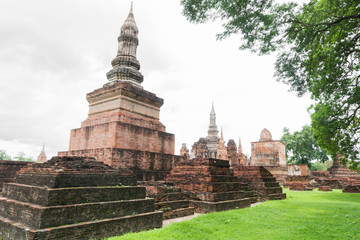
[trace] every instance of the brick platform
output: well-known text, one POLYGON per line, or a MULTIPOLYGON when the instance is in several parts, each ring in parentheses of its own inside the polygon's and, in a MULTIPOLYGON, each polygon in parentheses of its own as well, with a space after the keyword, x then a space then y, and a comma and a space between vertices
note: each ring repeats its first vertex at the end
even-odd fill
POLYGON ((286 187, 289 187, 290 190, 299 191, 312 191, 314 188, 310 182, 311 180, 309 176, 294 175, 292 176, 288 176, 286 179, 286 187))
POLYGON ((93 149, 73 151, 61 152, 58 153, 59 156, 81 156, 85 157, 89 156, 93 157, 97 160, 105 163, 116 169, 127 169, 131 171, 136 177, 137 181, 156 181, 165 180, 166 175, 169 173, 173 165, 180 160, 180 156, 175 155, 158 153, 141 151, 137 150, 124 149, 108 148, 101 148, 97 149, 93 149))
POLYGON ((43 164, 32 164, 18 172, 14 183, 5 183, 0 201, 0 237, 4 240, 81 239, 100 239, 125 233, 144 230, 162 226, 162 212, 155 211, 155 199, 145 198, 146 192, 145 187, 137 187, 135 178, 130 175, 126 171, 120 172, 107 165, 90 158, 72 157, 55 157, 43 164))
POLYGON ((194 200, 190 203, 195 207, 195 212, 205 212, 220 211, 239 208, 249 207, 252 201, 256 203, 257 199, 248 184, 240 182, 234 175, 232 171, 229 167, 229 161, 223 160, 204 158, 196 158, 194 159, 189 159, 178 162, 167 177, 167 181, 174 182, 176 186, 189 193, 194 200))

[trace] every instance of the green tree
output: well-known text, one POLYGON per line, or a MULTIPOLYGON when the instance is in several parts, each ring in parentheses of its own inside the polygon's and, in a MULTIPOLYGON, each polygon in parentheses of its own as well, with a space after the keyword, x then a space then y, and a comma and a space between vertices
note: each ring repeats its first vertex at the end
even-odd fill
POLYGON ((222 19, 224 31, 218 35, 218 39, 222 39, 233 34, 239 33, 242 39, 240 49, 249 49, 260 54, 265 54, 277 50, 278 56, 275 66, 277 79, 289 85, 291 90, 295 91, 300 97, 308 91, 315 103, 311 108, 312 125, 314 136, 320 146, 328 151, 334 159, 339 155, 343 156, 343 160, 348 159, 351 166, 355 168, 359 158, 360 130, 360 40, 360 0, 308 0, 307 3, 301 5, 291 2, 279 4, 272 0, 182 0, 183 14, 191 21, 199 23, 217 19, 222 19))
POLYGON ((17 156, 14 158, 18 161, 35 161, 33 157, 29 156, 31 157, 27 157, 24 152, 19 152, 17 156))
POLYGON ((0 150, 0 160, 11 160, 11 156, 7 155, 6 151, 4 150, 0 150))
POLYGON ((286 145, 286 152, 288 163, 301 164, 306 164, 310 167, 312 164, 312 162, 324 162, 328 160, 328 157, 326 151, 323 151, 318 145, 313 135, 312 130, 310 126, 304 126, 301 131, 296 131, 292 134, 288 128, 283 128, 283 135, 281 139, 286 145))
POLYGON ((310 169, 311 170, 320 170, 324 171, 331 167, 333 165, 333 161, 331 160, 330 160, 326 162, 315 162, 311 164, 310 169))

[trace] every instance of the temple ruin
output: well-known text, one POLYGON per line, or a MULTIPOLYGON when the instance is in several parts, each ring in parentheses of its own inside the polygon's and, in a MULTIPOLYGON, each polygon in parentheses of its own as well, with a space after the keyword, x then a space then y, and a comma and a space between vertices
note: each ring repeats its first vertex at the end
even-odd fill
POLYGON ((344 191, 342 192, 360 193, 360 174, 347 168, 347 167, 342 165, 338 159, 333 161, 333 165, 325 171, 310 171, 310 174, 322 188, 333 189, 341 189, 344 191))
POLYGON ((81 128, 71 130, 69 148, 67 152, 59 152, 58 156, 84 156, 93 157, 115 168, 126 168, 132 170, 139 180, 162 180, 171 169, 174 161, 178 158, 174 155, 175 138, 173 134, 166 132, 166 128, 160 121, 159 117, 160 109, 164 102, 162 98, 157 97, 154 93, 145 90, 141 85, 144 76, 140 73, 140 64, 136 57, 138 42, 138 28, 136 24, 132 8, 121 29, 118 39, 118 48, 116 57, 111 61, 112 69, 106 74, 109 81, 100 88, 87 94, 86 98, 89 103, 89 111, 87 119, 81 123, 81 128))
POLYGON ((194 214, 194 212, 208 212, 249 207, 253 202, 287 198, 272 173, 265 168, 269 166, 283 166, 282 152, 285 148, 277 141, 272 141, 270 132, 262 133, 255 163, 265 166, 248 166, 248 161, 242 150, 240 138, 238 148, 234 140, 230 139, 226 146, 222 130, 219 139, 214 103, 210 112, 210 122, 207 136, 194 143, 190 153, 185 144, 181 145, 180 156, 174 155, 175 138, 160 121, 160 109, 164 103, 163 99, 144 89, 141 84, 144 78, 140 71, 140 64, 136 57, 138 42, 138 30, 131 5, 129 14, 121 28, 116 57, 111 61, 112 69, 106 74, 108 81, 102 87, 87 94, 86 98, 89 104, 88 116, 79 128, 71 130, 68 151, 59 152, 58 156, 47 161, 44 146, 37 160, 42 163, 6 165, 10 169, 12 174, 3 178, 4 190, 0 200, 0 237, 5 240, 66 239, 100 239, 125 233, 161 227, 163 219, 167 219, 194 214), (263 164, 267 160, 270 164, 263 164))
POLYGON ((90 158, 78 157, 55 157, 45 163, 39 163, 31 164, 17 172, 14 183, 5 183, 0 201, 0 237, 5 240, 34 240, 57 239, 101 239, 107 237, 116 236, 130 231, 134 232, 162 226, 162 212, 156 211, 154 199, 146 198, 144 187, 137 187, 135 178, 125 170, 118 171, 105 164, 90 158))
POLYGON ((286 156, 285 149, 285 143, 279 140, 273 140, 270 131, 265 128, 261 132, 259 142, 251 142, 251 160, 249 165, 254 166, 262 166, 272 173, 276 178, 282 185, 285 183, 287 174, 286 156))

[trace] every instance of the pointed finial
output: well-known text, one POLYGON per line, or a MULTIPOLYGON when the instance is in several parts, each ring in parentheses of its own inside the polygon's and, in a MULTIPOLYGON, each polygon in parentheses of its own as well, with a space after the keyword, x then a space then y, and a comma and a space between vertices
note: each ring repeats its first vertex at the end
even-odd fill
POLYGON ((133 11, 133 1, 131 1, 131 5, 130 12, 132 15, 133 11))
POLYGON ((239 142, 238 153, 242 153, 242 149, 241 140, 239 136, 239 142))
POLYGON ((223 129, 221 125, 221 137, 223 140, 223 129))
POLYGON ((212 111, 214 111, 214 102, 212 100, 212 111))
POLYGON ((44 150, 45 148, 45 144, 43 142, 42 152, 46 151, 44 150))

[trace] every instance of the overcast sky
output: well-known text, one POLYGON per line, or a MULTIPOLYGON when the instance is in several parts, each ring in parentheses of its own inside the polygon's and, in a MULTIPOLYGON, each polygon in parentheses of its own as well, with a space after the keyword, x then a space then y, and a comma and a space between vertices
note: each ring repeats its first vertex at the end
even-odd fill
MULTIPOLYGON (((48 158, 68 149, 70 129, 78 128, 89 112, 85 94, 107 83, 106 72, 111 69, 111 60, 115 57, 117 50, 117 39, 122 25, 128 14, 131 1, 125 0, 64 0, 60 1, 38 0, 0 0, 0 147, 14 157, 20 150, 29 156, 37 157, 44 142, 48 158)), ((174 133, 176 140, 176 153, 178 154, 182 143, 187 143, 188 148, 201 137, 206 137, 212 100, 214 102, 218 128, 223 127, 225 140, 234 139, 237 144, 240 136, 244 153, 251 154, 250 142, 259 140, 261 129, 266 128, 271 132, 274 139, 281 139, 283 127, 288 127, 291 131, 300 130, 303 125, 311 123, 307 109, 311 102, 308 97, 298 98, 294 92, 288 92, 288 86, 277 82, 273 76, 275 55, 261 56, 245 51, 238 50, 240 37, 235 36, 222 41, 216 41, 216 34, 221 32, 221 23, 213 22, 205 24, 192 24, 181 14, 182 8, 177 0, 134 0, 134 14, 139 30, 139 46, 137 52, 144 78, 143 87, 165 100, 160 113, 160 120, 167 128, 167 132, 174 133)))

